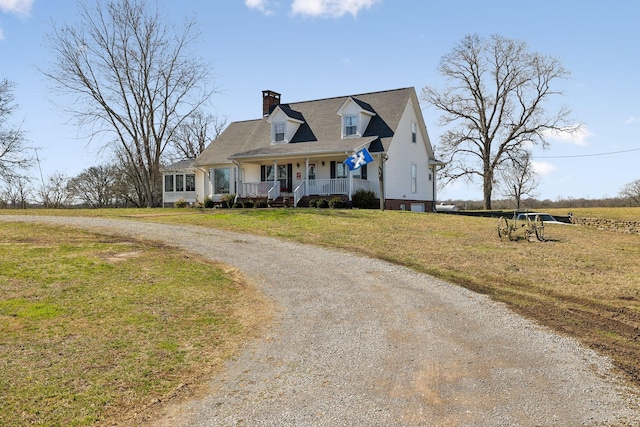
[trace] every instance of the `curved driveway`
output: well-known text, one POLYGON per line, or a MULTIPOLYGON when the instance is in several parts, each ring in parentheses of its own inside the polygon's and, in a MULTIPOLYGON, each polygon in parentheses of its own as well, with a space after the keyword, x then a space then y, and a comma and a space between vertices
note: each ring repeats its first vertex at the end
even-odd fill
POLYGON ((222 374, 211 381, 211 395, 170 412, 160 424, 176 426, 549 426, 640 425, 640 413, 630 391, 622 387, 608 360, 509 311, 501 304, 457 286, 374 259, 279 240, 210 229, 91 218, 25 217, 0 216, 1 220, 25 220, 68 224, 163 241, 240 268, 278 307, 276 322, 261 338, 247 344, 237 358, 228 362, 222 374))

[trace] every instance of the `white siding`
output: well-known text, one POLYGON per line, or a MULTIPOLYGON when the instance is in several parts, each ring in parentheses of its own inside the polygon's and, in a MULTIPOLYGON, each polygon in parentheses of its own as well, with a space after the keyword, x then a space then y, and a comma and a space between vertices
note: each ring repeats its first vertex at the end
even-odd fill
POLYGON ((203 201, 205 196, 205 192, 207 180, 205 173, 200 170, 187 170, 183 171, 168 171, 163 174, 163 204, 172 204, 181 199, 185 199, 187 203, 194 204, 199 201, 203 201), (195 174, 195 191, 175 191, 175 174, 180 174, 184 175, 189 174, 195 174), (164 191, 164 175, 168 175, 174 175, 174 191, 164 191))
POLYGON ((420 113, 419 107, 410 99, 407 104, 393 138, 388 154, 389 159, 385 164, 385 182, 386 192, 385 197, 389 199, 408 200, 422 200, 429 201, 433 199, 433 182, 429 180, 430 173, 427 148, 428 141, 425 141, 426 130, 420 128, 422 121, 417 118, 420 113), (417 164, 417 191, 413 194, 411 186, 411 163, 417 164), (416 123, 418 127, 416 144, 412 142, 412 123, 416 123))

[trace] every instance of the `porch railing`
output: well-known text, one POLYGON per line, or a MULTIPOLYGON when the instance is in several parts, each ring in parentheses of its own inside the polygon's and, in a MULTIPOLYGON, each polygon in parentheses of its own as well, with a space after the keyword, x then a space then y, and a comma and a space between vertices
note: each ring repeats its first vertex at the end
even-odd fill
POLYGON ((322 179, 308 180, 308 193, 311 195, 321 195, 344 194, 349 194, 349 180, 345 178, 338 178, 336 179, 322 179))
POLYGON ((305 196, 306 192, 306 180, 304 180, 295 188, 294 193, 294 202, 293 206, 296 207, 301 199, 305 196))
POLYGON ((367 191, 371 191, 376 194, 377 197, 379 197, 379 183, 366 180, 354 179, 353 182, 353 187, 352 192, 354 195, 356 191, 361 190, 367 191))
POLYGON ((272 185, 272 182, 241 182, 239 188, 239 193, 238 191, 240 197, 258 197, 267 195, 271 185, 272 185))
MULTIPOLYGON (((338 178, 336 179, 326 179, 304 180, 296 187, 293 193, 294 201, 294 207, 305 196, 348 195, 350 191, 350 178, 338 178)), ((240 183, 238 195, 241 197, 266 197, 271 200, 277 199, 281 195, 280 182, 270 182, 256 182, 250 183, 246 182, 240 183)), ((351 189, 351 194, 355 194, 357 190, 373 191, 378 197, 379 193, 379 186, 378 182, 358 179, 353 179, 353 185, 351 189)))
POLYGON ((267 197, 270 200, 276 200, 280 195, 281 190, 280 187, 280 182, 278 181, 268 190, 267 197))

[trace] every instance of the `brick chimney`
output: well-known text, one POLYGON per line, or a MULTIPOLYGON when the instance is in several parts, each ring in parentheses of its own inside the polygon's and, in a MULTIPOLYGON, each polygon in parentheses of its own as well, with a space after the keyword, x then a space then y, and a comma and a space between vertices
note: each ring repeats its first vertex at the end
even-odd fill
POLYGON ((280 99, 281 95, 280 94, 270 90, 262 90, 263 98, 263 117, 268 116, 275 106, 280 105, 280 99))

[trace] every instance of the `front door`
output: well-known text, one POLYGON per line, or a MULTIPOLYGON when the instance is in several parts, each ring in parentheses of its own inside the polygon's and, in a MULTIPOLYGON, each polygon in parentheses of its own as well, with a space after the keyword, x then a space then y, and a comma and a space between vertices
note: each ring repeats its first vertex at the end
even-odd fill
MULTIPOLYGON (((292 179, 293 171, 292 164, 287 164, 283 165, 277 165, 277 179, 280 183, 280 190, 283 192, 292 192, 293 184, 292 179)), ((274 176, 274 169, 272 165, 261 165, 261 182, 273 182, 274 176)))
POLYGON ((292 192, 292 172, 293 168, 291 163, 284 165, 278 165, 278 180, 280 183, 280 190, 283 192, 292 192))

